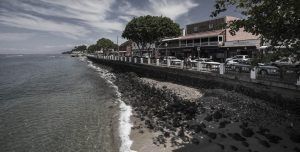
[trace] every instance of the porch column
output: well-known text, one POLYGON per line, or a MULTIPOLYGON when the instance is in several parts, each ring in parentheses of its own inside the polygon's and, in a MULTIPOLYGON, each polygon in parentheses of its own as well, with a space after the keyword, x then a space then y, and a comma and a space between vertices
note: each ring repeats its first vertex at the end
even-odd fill
POLYGON ((170 59, 167 59, 167 67, 170 67, 171 63, 170 59))
POLYGON ((257 77, 257 67, 253 67, 255 68, 251 69, 250 74, 250 78, 252 79, 256 79, 257 77))
POLYGON ((221 63, 219 67, 219 71, 221 75, 225 74, 225 64, 223 63, 221 63))

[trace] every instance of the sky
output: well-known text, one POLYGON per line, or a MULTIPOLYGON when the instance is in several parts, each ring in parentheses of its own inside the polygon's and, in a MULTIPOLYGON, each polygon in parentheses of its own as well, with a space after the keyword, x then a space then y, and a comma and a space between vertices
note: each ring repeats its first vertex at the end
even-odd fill
MULTIPOLYGON (((147 15, 166 16, 172 19, 183 28, 188 24, 210 19, 210 15, 214 8, 215 0, 0 0, 0 54, 47 54, 58 53, 69 50, 76 45, 84 44, 89 45, 95 43, 99 39, 103 37, 108 38, 117 43, 117 37, 119 37, 119 44, 127 40, 121 38, 122 32, 129 21, 134 17, 147 15)), ((241 17, 240 13, 231 9, 219 16, 229 15, 239 17, 241 17)))

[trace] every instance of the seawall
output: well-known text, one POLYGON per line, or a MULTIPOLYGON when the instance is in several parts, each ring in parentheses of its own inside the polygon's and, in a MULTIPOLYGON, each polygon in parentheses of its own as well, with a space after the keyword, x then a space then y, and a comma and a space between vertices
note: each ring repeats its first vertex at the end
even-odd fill
POLYGON ((295 85, 287 84, 276 82, 262 80, 258 80, 246 79, 242 77, 238 77, 233 75, 221 75, 216 73, 212 73, 193 71, 184 69, 170 68, 151 65, 143 64, 138 64, 126 62, 101 59, 89 56, 88 59, 96 63, 111 67, 117 72, 133 72, 142 77, 154 78, 155 79, 177 83, 198 88, 220 88, 228 90, 233 90, 255 98, 259 98, 278 105, 283 108, 291 110, 294 113, 300 114, 300 87, 295 85))

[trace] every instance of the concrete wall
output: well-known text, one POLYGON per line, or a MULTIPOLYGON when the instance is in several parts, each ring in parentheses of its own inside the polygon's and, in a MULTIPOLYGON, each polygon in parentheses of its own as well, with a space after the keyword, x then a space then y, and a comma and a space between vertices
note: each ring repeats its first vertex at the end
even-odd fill
POLYGON ((289 109, 300 114, 299 107, 300 109, 300 87, 295 85, 291 85, 259 80, 255 80, 239 78, 235 76, 221 75, 214 73, 200 73, 200 72, 181 69, 169 68, 155 66, 151 65, 130 63, 126 62, 97 59, 90 57, 88 58, 96 63, 99 63, 111 67, 115 70, 119 72, 133 72, 137 74, 142 77, 147 77, 165 81, 168 81, 199 88, 220 88, 228 90, 233 90, 255 98, 259 98, 282 106, 284 108, 289 109))

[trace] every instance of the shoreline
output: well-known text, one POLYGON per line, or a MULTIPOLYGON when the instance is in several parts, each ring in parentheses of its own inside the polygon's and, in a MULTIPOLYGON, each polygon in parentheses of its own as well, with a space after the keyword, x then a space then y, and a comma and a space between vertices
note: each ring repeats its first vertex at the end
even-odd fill
POLYGON ((117 74, 117 83, 125 100, 126 104, 132 105, 133 111, 133 115, 131 119, 134 125, 132 131, 131 138, 133 141, 132 149, 138 151, 149 152, 154 150, 159 152, 168 151, 196 151, 200 149, 203 151, 223 151, 221 150, 242 151, 297 151, 299 147, 299 119, 295 119, 289 114, 284 113, 281 109, 264 101, 251 98, 233 91, 226 91, 222 89, 208 89, 199 91, 201 95, 196 99, 190 100, 183 97, 187 95, 185 89, 197 90, 197 89, 167 82, 162 82, 146 78, 140 78, 132 73, 126 74, 117 74))
POLYGON ((139 78, 135 73, 119 73, 108 67, 100 65, 100 67, 105 69, 114 74, 115 78, 114 84, 118 87, 119 91, 122 95, 122 101, 132 107, 132 115, 130 118, 132 126, 130 138, 133 142, 130 150, 147 152, 154 151, 161 152, 170 151, 191 152, 200 150, 205 152, 216 151, 276 151, 299 151, 299 119, 288 113, 277 106, 262 100, 251 98, 242 94, 232 91, 228 91, 221 89, 197 89, 185 86, 167 82, 162 82, 147 78, 139 78), (193 94, 199 95, 194 97, 193 94), (200 91, 196 93, 194 91, 200 91))

